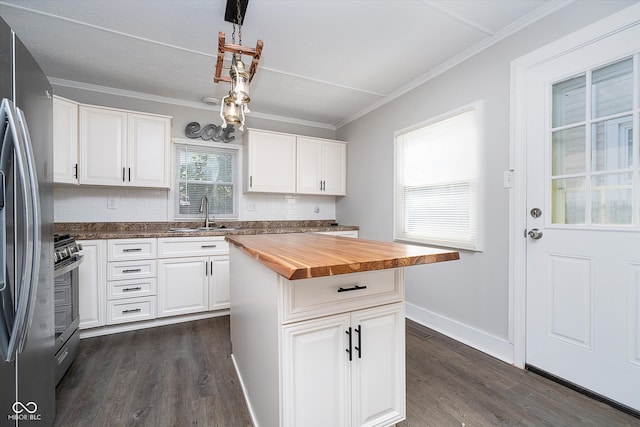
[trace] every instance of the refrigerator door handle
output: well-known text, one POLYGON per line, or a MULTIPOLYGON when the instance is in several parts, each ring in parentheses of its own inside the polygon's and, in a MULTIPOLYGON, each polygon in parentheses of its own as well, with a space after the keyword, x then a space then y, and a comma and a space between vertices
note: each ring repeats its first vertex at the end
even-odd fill
MULTIPOLYGON (((20 183, 21 196, 23 201, 22 206, 23 221, 22 238, 22 252, 21 257, 15 257, 22 260, 19 277, 16 282, 14 296, 17 300, 15 315, 6 326, 8 333, 8 344, 2 348, 2 357, 7 361, 12 361, 24 341, 22 335, 28 320, 29 302, 31 291, 31 281, 33 264, 31 260, 33 252, 33 240, 31 234, 33 229, 32 218, 33 210, 32 206, 33 200, 28 187, 26 172, 27 163, 23 135, 19 130, 16 110, 13 102, 5 98, 0 105, 0 123, 4 129, 4 136, 2 149, 0 155, 0 168, 6 171, 11 170, 11 161, 15 160, 13 171, 20 183)), ((2 229, 3 259, 0 264, 5 266, 4 270, 6 275, 6 216, 3 209, 2 221, 0 225, 2 229)), ((10 297, 10 290, 3 292, 3 301, 10 297)), ((12 313, 4 313, 5 318, 12 318, 12 313)), ((5 300, 5 310, 8 305, 5 300)))
POLYGON ((25 184, 30 194, 30 199, 31 203, 24 203, 27 207, 27 218, 30 220, 28 226, 31 230, 32 243, 28 245, 31 250, 28 254, 28 263, 30 264, 28 294, 27 304, 25 317, 20 334, 20 339, 18 352, 23 352, 28 333, 33 318, 40 273, 41 235, 41 219, 39 189, 36 167, 31 140, 25 116, 21 109, 16 107, 18 128, 22 134, 23 151, 25 160, 26 174, 27 181, 25 184))

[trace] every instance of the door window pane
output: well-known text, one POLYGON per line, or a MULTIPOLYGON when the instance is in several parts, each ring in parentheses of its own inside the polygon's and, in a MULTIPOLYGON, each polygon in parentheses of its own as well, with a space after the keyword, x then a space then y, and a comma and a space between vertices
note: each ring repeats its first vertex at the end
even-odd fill
POLYGON ((552 125, 554 128, 584 121, 586 112, 586 78, 585 75, 568 80, 553 85, 553 112, 552 125))
POLYGON ((609 120, 592 125, 592 170, 597 171, 602 171, 624 169, 632 167, 633 159, 633 128, 632 117, 625 117, 623 118, 609 120))
POLYGON ((555 176, 576 173, 584 173, 586 168, 585 153, 585 126, 579 127, 553 132, 552 139, 552 174, 555 176))
POLYGON ((585 215, 586 197, 585 178, 570 178, 568 179, 556 179, 552 180, 552 222, 555 224, 585 224, 586 220, 585 215))
POLYGON ((632 58, 627 59, 593 71, 592 78, 592 103, 593 107, 592 116, 593 118, 609 116, 610 115, 632 110, 633 104, 633 65, 632 58))
POLYGON ((610 224, 632 224, 632 173, 624 173, 622 174, 609 174, 596 176, 592 177, 591 193, 592 203, 591 209, 592 223, 605 225, 610 224))

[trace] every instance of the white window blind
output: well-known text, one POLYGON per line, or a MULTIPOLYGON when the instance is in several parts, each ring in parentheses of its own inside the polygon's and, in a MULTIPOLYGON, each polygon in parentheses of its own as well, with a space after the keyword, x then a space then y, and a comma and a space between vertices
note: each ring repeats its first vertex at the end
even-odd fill
POLYGON ((479 102, 428 122, 397 133, 395 137, 396 163, 396 194, 395 239, 405 241, 480 251, 479 208, 479 165, 480 139, 479 125, 481 104, 479 102))
POLYGON ((204 214, 199 212, 203 196, 207 196, 209 203, 209 213, 219 219, 225 219, 237 218, 237 150, 205 146, 181 144, 175 144, 174 169, 175 177, 174 184, 174 199, 175 219, 202 219, 204 214))

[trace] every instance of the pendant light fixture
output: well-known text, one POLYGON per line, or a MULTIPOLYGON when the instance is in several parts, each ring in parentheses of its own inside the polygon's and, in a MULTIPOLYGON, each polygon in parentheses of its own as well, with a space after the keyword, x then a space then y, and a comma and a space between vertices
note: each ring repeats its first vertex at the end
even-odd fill
POLYGON ((263 46, 262 40, 258 40, 255 49, 242 46, 242 25, 243 21, 240 0, 236 0, 236 15, 232 20, 233 26, 232 43, 225 43, 225 32, 219 32, 218 54, 214 79, 214 84, 222 81, 231 83, 229 94, 222 99, 220 115, 223 121, 222 128, 226 128, 227 124, 240 124, 239 130, 244 130, 245 114, 250 112, 248 106, 250 101, 249 90, 249 85, 257 69, 263 46), (227 51, 231 53, 231 65, 229 69, 229 76, 222 76, 224 56, 227 51), (252 57, 251 64, 248 71, 242 59, 243 55, 252 57), (236 45, 236 28, 238 33, 238 42, 236 45))

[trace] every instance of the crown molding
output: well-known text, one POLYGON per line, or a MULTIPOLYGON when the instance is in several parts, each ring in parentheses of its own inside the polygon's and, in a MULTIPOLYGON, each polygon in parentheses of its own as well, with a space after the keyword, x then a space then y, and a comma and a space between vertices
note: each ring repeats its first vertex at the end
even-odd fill
MULTIPOLYGON (((167 97, 103 86, 52 77, 47 77, 53 86, 57 86, 88 91, 104 94, 148 101, 180 106, 185 107, 218 112, 220 108, 217 106, 213 107, 201 102, 190 101, 177 98, 167 97)), ((276 115, 252 111, 249 117, 294 124, 325 129, 336 131, 336 127, 331 124, 311 121, 276 115)))
POLYGON ((547 3, 500 31, 485 39, 447 61, 431 69, 425 73, 392 92, 382 99, 371 104, 367 107, 352 115, 335 125, 337 129, 342 127, 394 100, 438 76, 505 39, 541 19, 574 2, 576 0, 555 0, 547 3))

